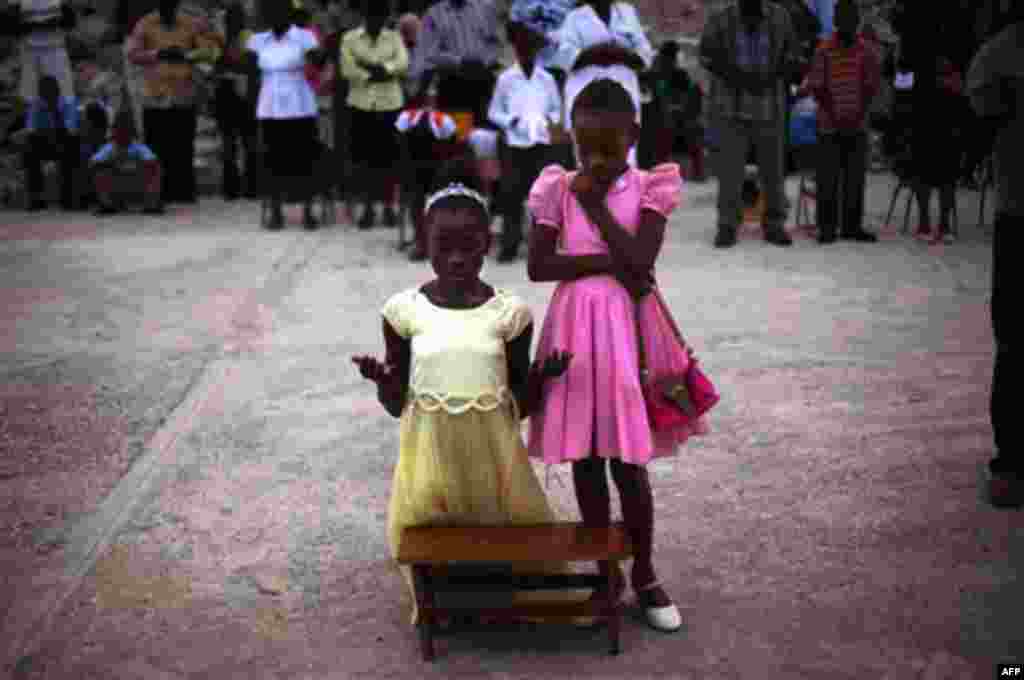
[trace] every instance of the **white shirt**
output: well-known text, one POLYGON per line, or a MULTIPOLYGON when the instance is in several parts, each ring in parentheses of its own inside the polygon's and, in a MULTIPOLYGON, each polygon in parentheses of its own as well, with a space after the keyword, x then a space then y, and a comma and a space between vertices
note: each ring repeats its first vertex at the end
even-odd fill
POLYGON ((552 143, 547 125, 559 122, 562 111, 562 100, 555 78, 544 69, 535 65, 529 79, 519 64, 515 64, 502 72, 497 81, 488 112, 490 121, 504 130, 506 142, 509 146, 523 148, 552 143), (517 123, 512 126, 513 118, 517 123))
POLYGON ((610 23, 606 25, 589 4, 579 7, 570 12, 562 25, 553 37, 557 41, 558 49, 553 65, 569 73, 581 51, 590 47, 607 42, 614 42, 638 54, 648 69, 653 62, 655 53, 644 31, 635 8, 626 2, 612 2, 610 9, 610 23))
POLYGON ((306 79, 304 71, 306 53, 320 45, 312 31, 293 26, 278 40, 271 31, 259 32, 250 38, 246 47, 257 54, 262 80, 257 107, 257 119, 286 119, 314 117, 318 112, 316 95, 306 79))
POLYGON ((639 123, 641 105, 639 80, 635 71, 627 66, 618 64, 610 66, 589 66, 575 71, 571 70, 578 56, 583 50, 602 43, 614 42, 636 53, 649 69, 656 54, 645 34, 635 9, 632 5, 624 2, 614 2, 610 8, 610 23, 606 25, 589 4, 571 11, 556 35, 559 47, 555 62, 558 67, 566 71, 564 126, 571 131, 571 110, 576 97, 590 81, 600 78, 609 78, 621 84, 631 96, 637 110, 636 119, 639 123))

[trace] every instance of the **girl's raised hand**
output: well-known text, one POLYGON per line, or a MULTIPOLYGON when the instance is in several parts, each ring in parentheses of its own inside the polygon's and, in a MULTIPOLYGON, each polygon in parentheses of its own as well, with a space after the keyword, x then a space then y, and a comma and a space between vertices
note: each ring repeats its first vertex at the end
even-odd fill
POLYGON ((352 357, 352 361, 358 366, 361 374, 364 378, 372 381, 378 384, 387 384, 392 378, 394 374, 390 365, 381 362, 373 357, 364 355, 352 357))

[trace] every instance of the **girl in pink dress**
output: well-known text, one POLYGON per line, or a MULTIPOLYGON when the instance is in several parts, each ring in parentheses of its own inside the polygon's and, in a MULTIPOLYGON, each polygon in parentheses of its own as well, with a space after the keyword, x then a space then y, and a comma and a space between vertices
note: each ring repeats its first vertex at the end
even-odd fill
MULTIPOLYGON (((630 582, 652 628, 671 632, 682 626, 679 612, 658 581, 652 564, 653 502, 646 464, 656 457, 673 455, 688 437, 708 431, 703 421, 671 432, 654 432, 649 422, 639 377, 636 325, 638 307, 649 369, 655 375, 664 370, 686 371, 689 355, 676 341, 654 286, 653 267, 662 243, 667 219, 681 201, 682 181, 678 164, 663 164, 645 172, 627 165, 627 154, 639 134, 633 100, 623 87, 610 79, 598 79, 586 86, 576 99, 572 112, 573 129, 582 170, 570 173, 558 166, 547 166, 533 186, 527 202, 536 226, 531 230, 528 263, 529 278, 536 282, 558 281, 543 326, 537 352, 543 355, 558 346, 575 355, 563 380, 546 385, 541 408, 530 419, 529 454, 550 464, 572 461, 574 486, 584 524, 606 527, 610 521, 610 504, 605 459, 610 459, 611 474, 619 491, 624 519, 635 551, 630 582)), ((615 574, 618 596, 625 588, 624 574, 615 574)), ((598 563, 605 576, 607 567, 598 563)))

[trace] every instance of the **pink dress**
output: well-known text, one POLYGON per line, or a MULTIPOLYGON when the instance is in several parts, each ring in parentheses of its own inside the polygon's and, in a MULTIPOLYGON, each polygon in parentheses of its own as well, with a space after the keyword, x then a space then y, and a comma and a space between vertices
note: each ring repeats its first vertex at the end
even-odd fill
MULTIPOLYGON (((528 454, 550 464, 582 459, 593 454, 643 466, 656 457, 672 455, 689 436, 708 432, 704 421, 672 432, 653 433, 649 423, 639 378, 635 320, 637 306, 623 286, 611 275, 598 275, 560 283, 554 291, 544 322, 536 355, 541 358, 557 348, 575 354, 565 375, 546 384, 542 408, 530 418, 528 454)), ((569 255, 608 253, 608 247, 568 187, 576 173, 551 165, 543 170, 531 189, 527 205, 537 222, 559 228, 558 253, 569 255)), ((609 209, 623 227, 635 234, 642 209, 652 209, 668 218, 682 199, 682 178, 677 164, 662 164, 647 172, 630 167, 611 189, 607 198, 609 209)), ((649 371, 653 377, 667 370, 682 371, 689 365, 685 350, 679 345, 655 295, 646 296, 639 305, 649 371)))

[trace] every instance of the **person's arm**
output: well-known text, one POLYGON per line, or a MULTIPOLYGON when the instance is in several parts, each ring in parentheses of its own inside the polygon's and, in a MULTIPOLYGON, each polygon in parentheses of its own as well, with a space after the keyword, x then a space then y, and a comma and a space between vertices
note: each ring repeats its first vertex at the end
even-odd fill
POLYGON ((865 98, 864 105, 865 111, 869 111, 872 104, 881 91, 881 65, 879 54, 873 49, 869 49, 865 57, 864 70, 864 94, 865 98))
POLYGON ((569 281, 589 276, 613 273, 613 260, 610 254, 578 255, 562 255, 557 252, 557 242, 559 231, 557 227, 534 220, 528 239, 528 260, 527 269, 529 281, 536 282, 569 281))
POLYGON ((393 78, 399 78, 407 74, 410 66, 409 59, 409 53, 400 37, 395 33, 393 35, 396 46, 393 58, 384 61, 382 65, 386 73, 393 78))
POLYGON ((639 70, 647 70, 651 68, 655 57, 655 52, 643 28, 634 5, 623 4, 619 6, 622 11, 626 21, 628 34, 632 43, 633 51, 643 64, 639 70))
POLYGON ((547 357, 539 357, 531 363, 530 351, 534 327, 531 322, 522 333, 505 344, 508 381, 517 403, 520 419, 525 419, 536 412, 542 403, 544 386, 547 380, 560 376, 566 371, 572 355, 556 351, 547 357))
POLYGON ((210 28, 206 21, 193 20, 192 27, 191 49, 188 54, 189 61, 196 63, 204 63, 215 64, 223 53, 224 41, 220 34, 210 28))
POLYGON ((608 246, 613 258, 630 272, 641 275, 652 270, 663 243, 667 220, 664 216, 651 209, 641 210, 639 227, 634 235, 624 228, 610 211, 604 196, 598 196, 596 192, 589 192, 582 195, 577 194, 578 200, 591 221, 598 229, 608 246))
POLYGON ((966 79, 966 91, 972 107, 980 119, 979 124, 983 128, 979 138, 984 138, 983 144, 988 148, 992 148, 996 138, 1003 129, 1014 121, 1018 113, 1015 106, 1022 83, 1020 78, 1012 79, 1004 72, 999 53, 1001 44, 991 41, 982 46, 972 61, 966 79))
POLYGON ((531 392, 535 390, 536 386, 530 386, 531 368, 530 353, 534 331, 534 326, 531 322, 519 335, 505 343, 505 353, 509 388, 512 392, 517 403, 520 419, 524 419, 529 416, 538 400, 531 392))
POLYGON ((378 399, 388 413, 395 418, 399 418, 405 406, 409 386, 411 361, 411 340, 401 337, 387 321, 383 320, 383 332, 386 348, 385 364, 391 368, 389 379, 378 382, 378 399))
POLYGON ((774 73, 769 73, 768 76, 770 81, 781 80, 787 84, 799 79, 803 68, 802 57, 802 50, 789 12, 782 7, 776 6, 778 10, 779 25, 778 29, 780 49, 779 60, 774 73))
POLYGON ((159 50, 150 48, 147 34, 145 16, 137 21, 134 27, 125 42, 125 53, 129 60, 136 64, 145 66, 157 63, 159 50))
POLYGON ((344 78, 350 81, 353 86, 361 86, 370 80, 371 75, 370 72, 360 66, 355 56, 353 49, 353 40, 350 34, 342 39, 341 48, 341 72, 344 78))
POLYGON ((434 6, 424 15, 413 56, 413 64, 409 74, 414 82, 421 82, 426 74, 446 65, 452 64, 457 61, 454 54, 449 51, 442 50, 441 30, 435 18, 436 12, 434 6))
POLYGON ((499 77, 498 81, 495 87, 488 109, 488 120, 501 130, 507 132, 517 122, 509 108, 509 91, 507 79, 499 77))
POLYGON ((566 74, 571 73, 578 58, 584 47, 582 37, 575 25, 574 15, 570 14, 552 38, 557 46, 557 50, 552 60, 554 66, 566 74))

